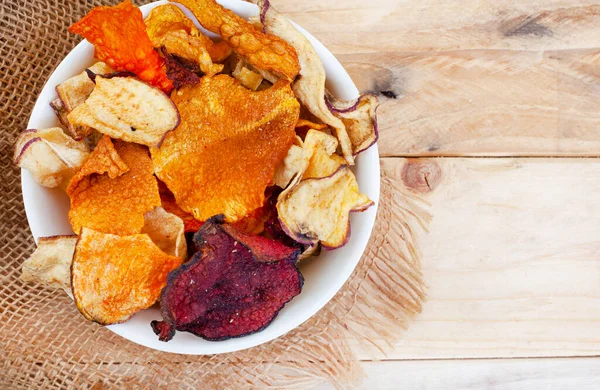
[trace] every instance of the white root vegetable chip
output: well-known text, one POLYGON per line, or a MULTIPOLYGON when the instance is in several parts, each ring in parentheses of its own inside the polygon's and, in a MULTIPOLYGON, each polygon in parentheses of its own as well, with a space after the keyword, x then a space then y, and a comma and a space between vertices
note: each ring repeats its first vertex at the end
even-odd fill
POLYGON ((377 108, 379 104, 377 97, 371 94, 365 94, 354 100, 349 102, 342 102, 331 99, 327 101, 327 105, 334 114, 341 119, 345 126, 352 145, 353 154, 356 155, 367 149, 378 141, 378 131, 376 113, 377 108))
POLYGON ((300 137, 296 136, 294 144, 290 148, 286 156, 277 167, 274 174, 273 183, 274 184, 282 188, 286 188, 291 181, 297 174, 301 174, 304 170, 306 166, 306 161, 304 157, 303 141, 300 137))
POLYGON ((341 156, 334 154, 338 146, 338 142, 336 138, 321 131, 312 129, 308 131, 304 143, 298 136, 295 144, 288 150, 288 154, 276 169, 274 177, 274 184, 285 189, 296 175, 303 179, 328 176, 337 170, 345 161, 341 156))
POLYGON ((161 250, 169 255, 179 257, 184 260, 187 258, 187 246, 184 231, 184 224, 182 219, 176 215, 168 212, 159 206, 152 210, 145 213, 145 223, 141 231, 142 234, 147 234, 151 239, 161 250))
MULTIPOLYGON (((78 106, 84 103, 92 92, 95 86, 93 82, 88 76, 87 72, 84 71, 60 84, 56 88, 58 98, 50 104, 63 124, 67 129, 69 133, 73 138, 78 140, 83 138, 90 134, 93 130, 90 126, 76 126, 68 122, 67 115, 78 106)), ((114 72, 112 68, 103 62, 98 62, 87 68, 95 74, 109 74, 114 72)))
POLYGON ((298 78, 292 86, 296 96, 309 111, 319 119, 333 128, 339 141, 344 156, 349 164, 354 164, 351 142, 342 121, 331 113, 325 102, 325 85, 326 77, 323 65, 318 55, 312 45, 289 21, 286 17, 282 15, 271 6, 268 0, 259 0, 255 2, 261 9, 261 21, 266 32, 278 36, 295 48, 301 68, 298 78))
POLYGON ((374 204, 369 198, 359 192, 358 183, 347 165, 342 165, 331 175, 327 177, 306 179, 294 184, 279 195, 277 206, 277 210, 282 227, 286 233, 296 241, 306 244, 315 244, 319 242, 327 249, 339 248, 348 242, 350 235, 350 226, 349 213, 355 211, 363 211, 374 204))
POLYGON ((160 90, 132 77, 115 76, 111 78, 90 74, 95 80, 96 86, 86 101, 74 109, 68 116, 68 121, 74 125, 89 126, 113 138, 153 147, 159 146, 166 133, 176 128, 179 123, 179 114, 173 102, 160 90))
POLYGON ((378 137, 375 113, 378 103, 377 98, 373 95, 368 94, 350 102, 338 102, 345 107, 340 108, 337 102, 327 102, 325 98, 328 93, 325 88, 326 76, 324 68, 320 59, 313 46, 289 21, 286 17, 278 13, 270 4, 269 0, 253 0, 261 9, 261 20, 266 32, 279 36, 295 48, 297 53, 301 68, 298 79, 294 83, 292 87, 297 97, 308 110, 319 119, 333 128, 340 144, 342 152, 348 164, 354 164, 354 156, 365 150, 376 142, 378 137))
POLYGON ((70 281, 71 277, 70 269, 75 248, 78 237, 74 236, 62 236, 40 237, 38 240, 37 248, 31 256, 23 262, 21 279, 26 282, 33 282, 56 288, 61 288, 70 293, 71 285, 70 281))
POLYGON ((19 136, 16 142, 14 158, 14 163, 20 167, 30 171, 36 182, 45 187, 53 188, 67 182, 75 173, 87 158, 90 152, 85 142, 76 141, 64 133, 60 127, 41 130, 25 130, 19 136))

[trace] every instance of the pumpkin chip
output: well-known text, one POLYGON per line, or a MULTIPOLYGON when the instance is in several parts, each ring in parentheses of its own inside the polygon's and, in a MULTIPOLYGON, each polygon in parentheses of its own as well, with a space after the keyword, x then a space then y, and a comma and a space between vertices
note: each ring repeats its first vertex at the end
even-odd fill
POLYGON ((113 143, 108 136, 104 136, 86 161, 70 182, 67 188, 67 193, 71 200, 71 207, 69 211, 69 217, 73 230, 77 234, 85 227, 101 232, 122 235, 126 235, 139 233, 144 225, 144 214, 161 204, 156 179, 153 175, 152 162, 148 154, 148 149, 144 146, 117 140, 113 143))
POLYGON ((325 130, 328 126, 329 125, 322 123, 315 123, 311 121, 304 119, 299 119, 295 126, 296 129, 306 129, 325 130))
POLYGON ((73 295, 78 309, 88 320, 107 325, 126 321, 134 314, 153 305, 159 297, 161 291, 165 285, 168 273, 183 263, 181 258, 164 253, 150 238, 147 234, 139 234, 124 236, 101 233, 87 228, 83 228, 75 249, 71 271, 71 282, 73 295))
POLYGON ((208 30, 221 36, 237 54, 243 57, 251 64, 259 69, 275 73, 276 75, 289 81, 293 81, 300 70, 297 53, 292 46, 277 36, 264 33, 236 14, 220 5, 215 0, 175 0, 179 3, 190 9, 202 26, 208 30))
POLYGON ((213 62, 222 62, 233 52, 226 42, 215 43, 208 37, 201 33, 191 20, 176 6, 172 4, 165 4, 152 9, 145 21, 148 35, 154 47, 158 48, 165 46, 169 53, 184 58, 192 60, 198 63, 204 73, 212 75, 221 71, 223 67, 222 65, 213 64, 213 62))
POLYGON ((265 188, 271 184, 276 166, 283 160, 295 137, 294 127, 299 115, 299 105, 286 81, 281 80, 267 90, 257 92, 249 91, 228 75, 218 75, 214 77, 203 76, 199 84, 183 87, 171 96, 181 114, 181 124, 173 131, 167 134, 160 148, 151 148, 156 175, 172 191, 179 206, 185 211, 192 213, 197 220, 204 221, 217 214, 224 214, 229 222, 235 222, 263 205, 265 188))
POLYGON ((146 31, 141 11, 132 4, 130 0, 126 0, 115 6, 100 6, 93 9, 84 17, 69 28, 69 32, 80 35, 95 46, 95 57, 104 62, 111 67, 119 71, 126 71, 134 73, 141 79, 159 88, 168 93, 173 89, 172 82, 167 77, 163 58, 154 49, 146 31))

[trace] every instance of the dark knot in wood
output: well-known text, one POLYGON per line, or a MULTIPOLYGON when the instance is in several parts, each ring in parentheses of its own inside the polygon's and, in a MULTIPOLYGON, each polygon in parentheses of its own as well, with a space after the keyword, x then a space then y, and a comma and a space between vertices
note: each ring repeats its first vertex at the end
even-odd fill
POLYGON ((404 184, 409 188, 417 192, 422 193, 432 192, 439 184, 441 180, 442 174, 441 170, 435 159, 424 158, 417 158, 413 159, 407 159, 407 160, 402 169, 401 178, 404 184))

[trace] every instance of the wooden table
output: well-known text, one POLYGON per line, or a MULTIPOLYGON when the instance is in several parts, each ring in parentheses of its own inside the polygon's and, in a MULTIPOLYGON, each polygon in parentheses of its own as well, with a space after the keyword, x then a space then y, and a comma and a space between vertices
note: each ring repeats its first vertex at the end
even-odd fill
POLYGON ((433 219, 429 232, 419 237, 429 298, 422 313, 386 357, 358 349, 368 376, 361 388, 452 389, 600 389, 600 347, 600 158, 600 41, 600 0, 347 0, 343 2, 308 0, 272 0, 273 5, 319 38, 339 58, 362 91, 379 93, 380 152, 384 171, 401 181, 405 167, 415 170, 421 180, 415 187, 431 205, 433 219))

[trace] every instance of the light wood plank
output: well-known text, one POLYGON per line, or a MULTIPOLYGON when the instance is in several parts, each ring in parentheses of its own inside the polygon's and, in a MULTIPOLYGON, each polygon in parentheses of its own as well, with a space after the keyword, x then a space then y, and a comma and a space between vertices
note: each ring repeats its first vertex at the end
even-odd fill
POLYGON ((271 0, 272 4, 290 18, 313 33, 335 54, 356 54, 361 53, 466 50, 495 49, 526 50, 558 50, 578 48, 597 48, 600 25, 600 0, 524 0, 520 1, 506 0, 487 1, 475 0, 452 1, 430 0, 417 1, 413 0, 350 0, 336 3, 312 0, 271 0))
MULTIPOLYGON (((356 389, 396 389, 429 390, 529 390, 533 389, 554 390, 572 389, 583 390, 597 390, 600 383, 600 358, 580 358, 578 359, 524 359, 457 361, 397 361, 363 362, 362 366, 367 376, 356 389)), ((334 388, 325 384, 317 388, 322 390, 334 388)))
POLYGON ((340 57, 361 91, 378 93, 382 104, 378 111, 381 138, 379 145, 381 154, 385 156, 462 155, 478 156, 557 155, 600 155, 600 49, 551 52, 523 51, 464 51, 409 53, 387 53, 364 55, 345 55, 340 57))
MULTIPOLYGON (((424 310, 387 356, 391 359, 566 356, 600 355, 600 169, 600 159, 479 159, 450 158, 446 159, 383 159, 383 168, 389 174, 421 192, 431 206, 432 220, 429 233, 419 234, 425 280, 429 286, 428 297, 424 310)), ((362 359, 381 358, 385 355, 357 348, 362 359)))
POLYGON ((380 151, 385 156, 600 156, 600 0, 498 1, 469 0, 454 2, 435 0, 413 1, 387 0, 351 0, 335 5, 324 2, 274 0, 273 4, 291 18, 310 31, 338 56, 361 90, 378 94, 382 103, 378 114, 381 134, 380 151))

